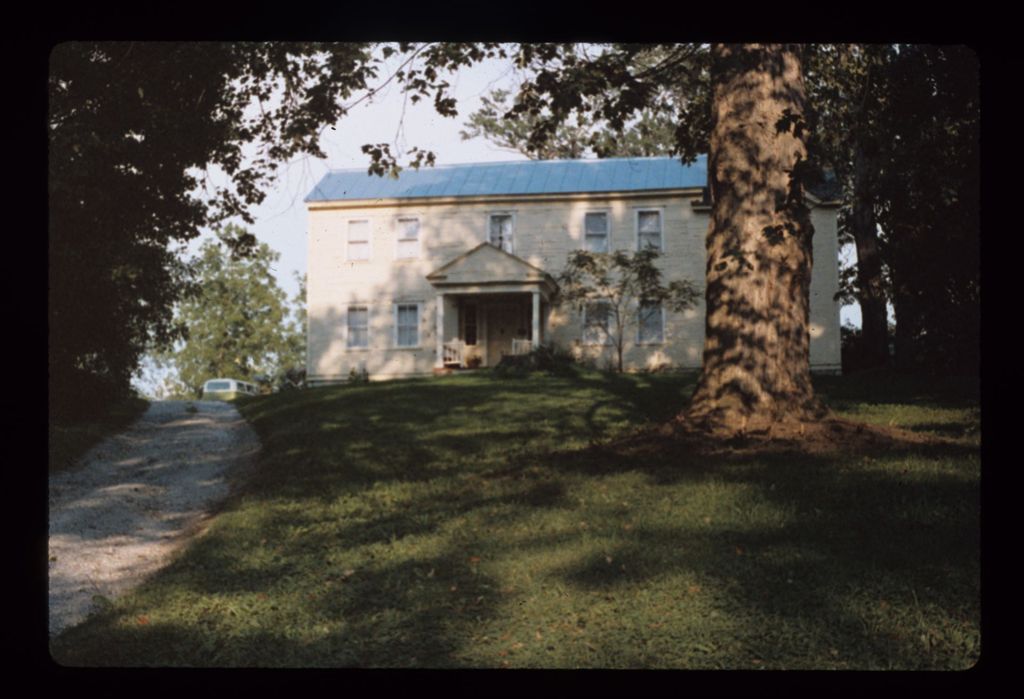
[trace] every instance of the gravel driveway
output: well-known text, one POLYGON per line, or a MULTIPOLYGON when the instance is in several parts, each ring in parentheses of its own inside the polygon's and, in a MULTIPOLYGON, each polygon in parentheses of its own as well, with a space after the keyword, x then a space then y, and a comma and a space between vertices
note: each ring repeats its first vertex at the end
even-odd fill
POLYGON ((258 437, 230 403, 162 401, 152 403, 145 414, 128 429, 94 447, 74 469, 49 476, 49 628, 51 636, 85 619, 104 598, 111 599, 127 591, 169 562, 172 555, 199 527, 213 506, 225 498, 228 492, 227 471, 248 465, 259 448, 258 437), (199 412, 187 412, 187 405, 194 405, 199 412))

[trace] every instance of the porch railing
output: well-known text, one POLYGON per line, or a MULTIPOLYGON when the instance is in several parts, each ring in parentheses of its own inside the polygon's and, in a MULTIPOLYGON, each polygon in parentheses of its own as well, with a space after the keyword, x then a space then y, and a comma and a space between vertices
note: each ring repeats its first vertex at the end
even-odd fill
POLYGON ((532 348, 532 343, 530 339, 513 338, 511 352, 512 355, 520 355, 529 354, 532 348))
POLYGON ((445 366, 452 365, 463 366, 465 355, 465 342, 461 340, 450 341, 443 343, 443 363, 445 366))

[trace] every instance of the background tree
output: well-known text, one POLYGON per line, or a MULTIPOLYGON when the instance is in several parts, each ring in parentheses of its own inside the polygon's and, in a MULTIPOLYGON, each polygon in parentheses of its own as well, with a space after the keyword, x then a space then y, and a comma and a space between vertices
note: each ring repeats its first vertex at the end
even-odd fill
POLYGON ((661 253, 651 248, 631 253, 621 251, 602 253, 580 250, 570 253, 565 267, 558 278, 559 292, 556 300, 557 304, 571 306, 581 315, 605 314, 607 338, 616 351, 618 372, 622 372, 625 340, 629 332, 637 328, 643 311, 652 307, 664 307, 669 310, 679 312, 693 307, 700 295, 695 286, 687 280, 675 280, 664 286, 656 262, 661 253))
MULTIPOLYGON (((51 54, 49 80, 49 356, 53 412, 86 412, 101 402, 128 391, 131 375, 149 345, 165 346, 182 337, 182 328, 173 322, 173 305, 191 287, 190 269, 179 260, 180 245, 200 234, 201 229, 235 217, 251 222, 249 209, 263 199, 263 190, 280 162, 298 153, 324 157, 317 143, 320 129, 337 122, 345 111, 343 100, 367 85, 378 69, 366 45, 191 42, 70 42, 58 45, 51 54)), ((231 242, 232 249, 244 253, 255 241, 249 236, 231 242)))
POLYGON ((855 244, 858 260, 843 289, 862 306, 862 332, 857 340, 862 366, 880 366, 889 359, 889 338, 895 336, 896 365, 903 370, 978 371, 980 287, 979 280, 979 69, 977 55, 969 47, 924 45, 815 46, 810 52, 809 100, 815 105, 817 125, 809 150, 820 160, 833 167, 846 194, 840 221, 841 240, 855 244), (896 311, 895 334, 888 329, 888 302, 896 311))
POLYGON ((276 284, 271 269, 280 256, 262 242, 245 256, 231 253, 230 242, 245 234, 244 230, 229 226, 219 233, 217 240, 204 243, 195 266, 198 282, 198 292, 181 302, 175 319, 187 329, 188 338, 170 358, 183 392, 199 397, 204 383, 211 378, 227 377, 254 382, 261 380, 275 385, 288 370, 304 364, 304 328, 296 323, 284 293, 276 284))
POLYGON ((977 54, 966 46, 900 45, 888 74, 888 108, 880 120, 882 133, 886 134, 879 172, 879 220, 883 233, 883 252, 891 277, 892 300, 896 319, 895 344, 898 369, 977 374, 980 367, 980 121, 979 65, 977 54))
POLYGON ((483 106, 470 116, 460 134, 464 141, 482 137, 501 148, 517 152, 533 159, 578 159, 598 154, 602 157, 632 157, 670 155, 675 144, 675 125, 672 114, 645 109, 619 133, 592 118, 593 110, 575 113, 572 123, 560 123, 547 141, 536 147, 531 146, 530 137, 539 122, 539 117, 526 116, 518 119, 506 119, 505 114, 515 105, 508 90, 497 89, 482 98, 483 106))

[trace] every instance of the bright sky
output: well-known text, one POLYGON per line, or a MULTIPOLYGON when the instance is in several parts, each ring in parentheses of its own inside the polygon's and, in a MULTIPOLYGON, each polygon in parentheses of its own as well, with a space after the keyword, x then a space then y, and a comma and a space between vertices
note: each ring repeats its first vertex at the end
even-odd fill
MULTIPOLYGON (((276 271, 277 281, 290 299, 299 291, 294 273, 305 274, 307 267, 307 215, 303 199, 329 169, 367 168, 370 158, 360 150, 363 144, 389 143, 394 154, 417 147, 435 152, 438 164, 526 160, 520 153, 499 148, 480 138, 463 142, 459 133, 469 115, 480 107, 481 97, 498 87, 512 88, 517 84, 514 69, 507 60, 490 60, 460 71, 448 78, 458 103, 458 117, 448 118, 438 115, 429 99, 413 104, 406 99, 397 82, 390 83, 374 97, 357 105, 331 129, 325 130, 320 143, 327 159, 301 157, 281 167, 277 181, 262 204, 252 210, 256 223, 247 228, 281 255, 276 271)), ((840 322, 860 325, 859 306, 843 306, 840 322)), ((152 387, 152 378, 135 382, 145 392, 152 387)), ((396 68, 401 59, 392 56, 389 68, 396 68)), ((188 247, 194 253, 205 236, 188 247)), ((391 73, 382 69, 379 74, 381 82, 391 73)))

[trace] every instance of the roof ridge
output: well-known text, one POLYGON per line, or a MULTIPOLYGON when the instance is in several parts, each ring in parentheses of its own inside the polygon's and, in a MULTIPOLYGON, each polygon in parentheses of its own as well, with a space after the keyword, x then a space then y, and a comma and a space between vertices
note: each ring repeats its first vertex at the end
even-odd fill
MULTIPOLYGON (((423 171, 437 170, 443 168, 516 164, 576 163, 599 163, 647 160, 682 160, 676 156, 630 156, 628 157, 598 158, 552 159, 539 160, 526 158, 514 160, 467 162, 461 163, 446 163, 418 168, 403 168, 404 170, 423 171)), ((328 168, 329 173, 343 173, 364 172, 368 170, 359 166, 350 168, 328 168)), ((705 157, 705 154, 699 154, 697 158, 705 157)))

